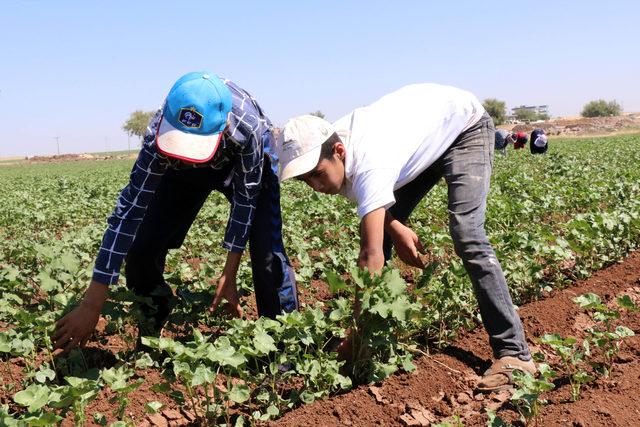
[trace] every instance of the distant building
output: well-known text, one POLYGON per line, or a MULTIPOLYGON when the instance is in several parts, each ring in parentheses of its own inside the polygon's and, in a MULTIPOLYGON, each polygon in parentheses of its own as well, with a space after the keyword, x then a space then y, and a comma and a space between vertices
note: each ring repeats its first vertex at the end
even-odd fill
POLYGON ((549 106, 547 105, 530 106, 524 105, 523 105, 516 107, 512 108, 512 115, 514 115, 520 110, 526 110, 531 111, 537 114, 549 114, 549 106))
POLYGON ((524 110, 530 111, 539 116, 543 116, 550 117, 549 110, 549 105, 519 105, 521 106, 511 108, 511 114, 506 117, 505 123, 510 124, 517 124, 522 123, 516 116, 519 110, 524 110))

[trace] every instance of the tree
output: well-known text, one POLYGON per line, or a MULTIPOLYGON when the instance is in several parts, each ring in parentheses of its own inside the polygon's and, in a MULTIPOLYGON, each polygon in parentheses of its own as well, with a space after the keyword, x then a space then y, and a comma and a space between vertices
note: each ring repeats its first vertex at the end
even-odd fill
POLYGON ((155 111, 149 111, 145 112, 141 110, 137 110, 132 113, 127 121, 123 124, 122 129, 130 136, 135 136, 139 137, 141 142, 146 132, 146 129, 148 124, 155 113, 155 111))
POLYGON ((316 116, 320 118, 325 119, 325 115, 321 110, 317 110, 317 111, 309 113, 311 115, 316 116))
POLYGON ((584 117, 598 117, 615 116, 619 115, 622 111, 622 107, 617 101, 613 100, 608 102, 603 99, 599 99, 588 102, 583 108, 581 115, 584 117))
POLYGON ((514 114, 517 120, 524 122, 529 122, 534 121, 538 119, 538 114, 534 111, 527 109, 523 108, 519 108, 514 110, 514 114))
POLYGON ((505 122, 506 114, 506 103, 497 99, 493 98, 488 98, 483 101, 483 105, 488 114, 492 117, 494 124, 499 125, 505 122))

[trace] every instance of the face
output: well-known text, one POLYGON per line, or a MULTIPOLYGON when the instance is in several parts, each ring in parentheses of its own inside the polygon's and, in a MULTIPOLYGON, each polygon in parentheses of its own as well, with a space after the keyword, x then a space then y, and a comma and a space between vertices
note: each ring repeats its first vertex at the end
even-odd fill
POLYGON ((304 182, 316 191, 327 194, 338 194, 344 185, 345 177, 344 157, 345 153, 343 144, 335 143, 333 153, 331 157, 327 159, 321 159, 313 170, 297 178, 304 182))

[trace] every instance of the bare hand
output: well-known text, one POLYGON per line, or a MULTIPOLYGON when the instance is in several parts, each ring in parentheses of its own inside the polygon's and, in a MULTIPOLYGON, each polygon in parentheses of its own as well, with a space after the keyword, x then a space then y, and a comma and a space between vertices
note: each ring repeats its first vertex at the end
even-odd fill
POLYGON ((52 341, 57 355, 67 355, 74 347, 84 347, 88 339, 94 331, 100 315, 100 311, 81 304, 72 311, 59 320, 56 324, 56 328, 52 337, 52 341))
POLYGON ((219 280, 215 296, 212 304, 211 311, 215 311, 218 306, 222 303, 223 299, 228 302, 225 306, 225 310, 231 317, 243 317, 243 311, 240 305, 237 289, 235 278, 234 279, 230 279, 223 275, 219 280))
POLYGON ((425 250, 423 246, 415 232, 398 221, 394 221, 391 237, 398 256, 402 261, 411 266, 421 268, 425 268, 425 263, 419 254, 425 254, 425 250))

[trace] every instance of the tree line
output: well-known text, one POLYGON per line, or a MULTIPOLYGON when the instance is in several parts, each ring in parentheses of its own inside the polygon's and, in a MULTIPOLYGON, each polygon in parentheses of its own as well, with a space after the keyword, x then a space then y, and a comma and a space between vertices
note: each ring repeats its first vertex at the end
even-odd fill
MULTIPOLYGON (((614 100, 610 101, 606 101, 602 99, 591 101, 584 105, 581 114, 584 117, 598 117, 617 116, 621 114, 622 110, 621 104, 614 100)), ((503 124, 507 117, 507 110, 505 102, 494 98, 488 98, 483 101, 483 105, 485 109, 492 118, 496 125, 503 124)), ((536 113, 535 111, 520 108, 514 110, 515 119, 525 122, 530 122, 538 120, 547 120, 551 117, 545 113, 536 113)))

